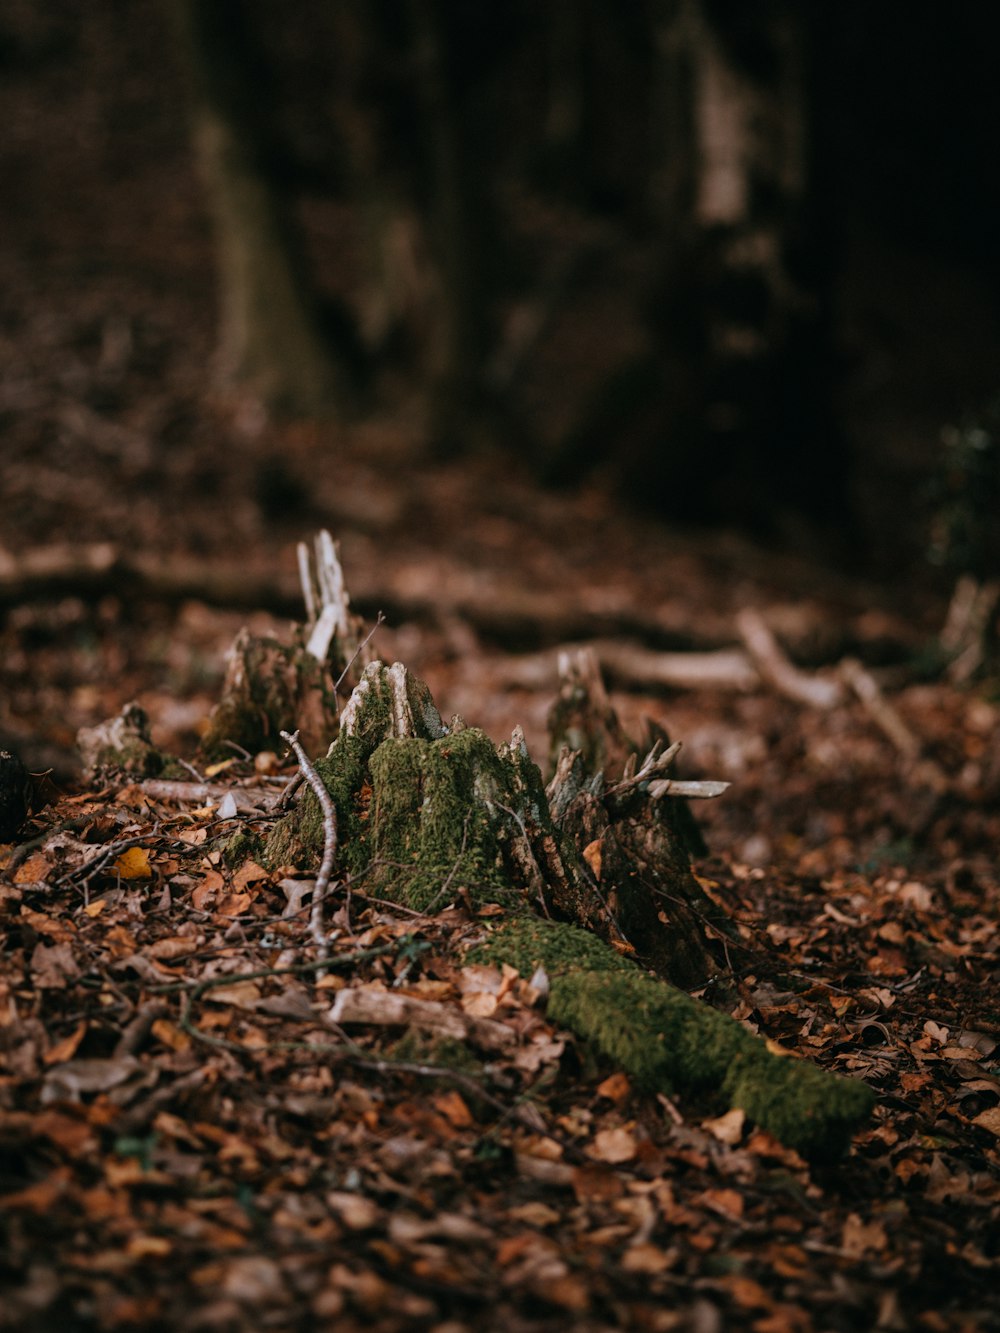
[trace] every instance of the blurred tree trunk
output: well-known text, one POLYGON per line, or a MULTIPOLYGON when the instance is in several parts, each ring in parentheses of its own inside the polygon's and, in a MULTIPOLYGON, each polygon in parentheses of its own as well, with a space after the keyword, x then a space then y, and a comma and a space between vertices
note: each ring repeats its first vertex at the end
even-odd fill
POLYGON ((651 180, 653 212, 664 237, 665 264, 657 308, 649 313, 678 383, 674 432, 684 490, 708 490, 725 515, 755 508, 764 514, 782 506, 830 517, 844 501, 845 448, 831 430, 829 300, 832 231, 818 161, 820 151, 813 49, 820 19, 790 0, 774 0, 763 6, 729 8, 706 0, 658 0, 654 19, 658 68, 654 74, 655 133, 659 132, 659 162, 651 180))
POLYGON ((288 213, 275 185, 266 149, 269 135, 258 79, 264 74, 248 28, 245 10, 237 0, 166 0, 191 90, 191 115, 194 150, 208 196, 217 252, 220 308, 219 373, 224 382, 249 386, 269 405, 291 411, 331 410, 344 405, 349 396, 349 379, 344 362, 326 335, 301 266, 300 253, 288 213))
POLYGON ((462 444, 472 415, 477 411, 486 342, 484 265, 474 183, 483 168, 470 153, 455 91, 455 63, 463 57, 448 29, 448 10, 439 0, 409 0, 415 91, 428 178, 425 213, 434 274, 434 336, 429 359, 432 431, 446 450, 462 444))

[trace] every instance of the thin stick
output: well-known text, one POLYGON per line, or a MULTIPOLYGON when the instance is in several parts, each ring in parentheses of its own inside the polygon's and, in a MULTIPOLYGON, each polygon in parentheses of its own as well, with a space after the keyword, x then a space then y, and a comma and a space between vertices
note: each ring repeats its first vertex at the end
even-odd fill
POLYGON ((281 730, 281 735, 295 753, 301 772, 316 796, 323 816, 324 852, 314 888, 309 932, 324 958, 327 954, 327 943, 323 928, 323 905, 326 892, 333 870, 338 838, 336 811, 334 804, 322 780, 307 756, 298 739, 298 731, 293 735, 281 730))
POLYGON ((334 692, 336 693, 354 663, 370 642, 381 625, 385 623, 385 614, 380 610, 377 614, 375 623, 365 638, 360 644, 344 668, 334 685, 334 692))

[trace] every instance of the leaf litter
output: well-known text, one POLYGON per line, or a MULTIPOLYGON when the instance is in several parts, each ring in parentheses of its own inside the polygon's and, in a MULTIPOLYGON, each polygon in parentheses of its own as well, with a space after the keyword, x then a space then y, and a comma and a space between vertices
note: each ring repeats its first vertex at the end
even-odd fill
MULTIPOLYGON (((997 967, 996 884, 958 862, 937 876, 821 865, 809 850, 764 874, 728 856, 699 862, 701 881, 726 902, 755 943, 753 967, 735 980, 734 1015, 784 1051, 866 1079, 881 1095, 875 1116, 838 1168, 814 1169, 736 1112, 642 1095, 546 1021, 544 979, 454 961, 453 943, 477 927, 460 896, 431 918, 396 914, 355 888, 350 919, 334 893, 329 957, 318 960, 308 930, 310 882, 288 866, 270 872, 249 857, 229 866, 215 847, 221 810, 186 812, 129 788, 62 800, 45 810, 32 851, 7 850, 0 902, 6 945, 0 965, 0 1196, 5 1234, 5 1326, 241 1328, 247 1324, 349 1328, 743 1328, 765 1333, 820 1327, 1000 1328, 993 1295, 1000 1219, 1000 1076, 995 1002, 986 987, 997 967)), ((267 816, 248 812, 246 827, 263 827, 267 816)))

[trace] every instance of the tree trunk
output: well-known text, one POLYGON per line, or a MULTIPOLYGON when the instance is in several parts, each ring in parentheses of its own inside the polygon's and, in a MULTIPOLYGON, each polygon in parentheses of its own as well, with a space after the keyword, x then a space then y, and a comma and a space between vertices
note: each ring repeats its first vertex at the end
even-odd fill
POLYGON ((260 106, 254 48, 242 6, 234 0, 167 0, 190 85, 192 134, 196 159, 206 187, 216 243, 220 308, 218 371, 222 382, 250 387, 267 404, 286 411, 342 410, 349 397, 349 377, 325 335, 301 265, 300 252, 284 203, 272 181, 264 145, 270 136, 260 106))

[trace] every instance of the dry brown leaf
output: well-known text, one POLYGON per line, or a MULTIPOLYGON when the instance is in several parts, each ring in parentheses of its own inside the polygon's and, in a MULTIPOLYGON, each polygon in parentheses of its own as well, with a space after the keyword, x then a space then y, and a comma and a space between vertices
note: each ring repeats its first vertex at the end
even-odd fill
POLYGON ((350 1230, 359 1231, 370 1229, 378 1223, 380 1216, 380 1210, 374 1202, 365 1196, 351 1192, 329 1191, 325 1197, 328 1206, 350 1230))
POLYGON ((1000 1139, 1000 1106, 994 1106, 983 1111, 974 1117, 972 1123, 986 1130, 996 1137, 1000 1139))
POLYGON ((253 1010, 261 997, 261 991, 255 982, 250 980, 243 980, 212 988, 205 993, 205 1000, 214 1004, 231 1005, 238 1008, 253 1010))
POLYGON ((887 1241, 885 1229, 881 1222, 874 1220, 865 1223, 856 1213, 851 1213, 844 1221, 841 1236, 841 1248, 853 1258, 859 1258, 870 1252, 880 1252, 885 1249, 887 1241))
POLYGON ((474 1119, 466 1103, 460 1094, 455 1090, 450 1090, 434 1097, 433 1104, 436 1110, 445 1117, 454 1128, 467 1128, 474 1124, 474 1119))
POLYGON ((252 860, 248 860, 240 869, 233 878, 232 887, 234 892, 242 893, 248 886, 270 878, 270 872, 252 860))
POLYGON ((250 894, 242 893, 238 894, 226 893, 218 901, 215 909, 218 914, 224 916, 237 916, 246 913, 252 904, 253 899, 250 894))
POLYGON ((87 1022, 83 1019, 72 1033, 62 1039, 47 1050, 43 1056, 43 1063, 47 1065, 57 1064, 71 1060, 75 1054, 87 1030, 87 1022))
POLYGON ((78 933, 71 922, 60 920, 36 911, 25 905, 21 905, 19 913, 21 919, 37 933, 58 943, 64 943, 73 940, 78 933))
POLYGON ((615 1164, 631 1161, 637 1156, 638 1146, 632 1133, 624 1127, 599 1130, 592 1143, 587 1148, 587 1154, 595 1160, 615 1164))
POLYGON ((719 1141, 727 1145, 732 1146, 739 1142, 743 1135, 746 1118, 745 1112, 740 1108, 734 1108, 720 1117, 702 1122, 702 1127, 715 1137, 719 1141))
POLYGON ((665 1250, 649 1242, 640 1242, 626 1249, 621 1258, 620 1263, 623 1270, 627 1272, 654 1275, 665 1272, 676 1265, 679 1256, 677 1250, 665 1250))
POLYGON ((31 855, 16 868, 13 878, 14 884, 25 884, 36 883, 45 881, 53 868, 52 863, 43 852, 36 852, 31 855))
POLYGON ((70 946, 64 943, 48 946, 38 943, 32 953, 31 960, 31 972, 34 983, 40 989, 61 989, 76 981, 81 973, 70 946))

